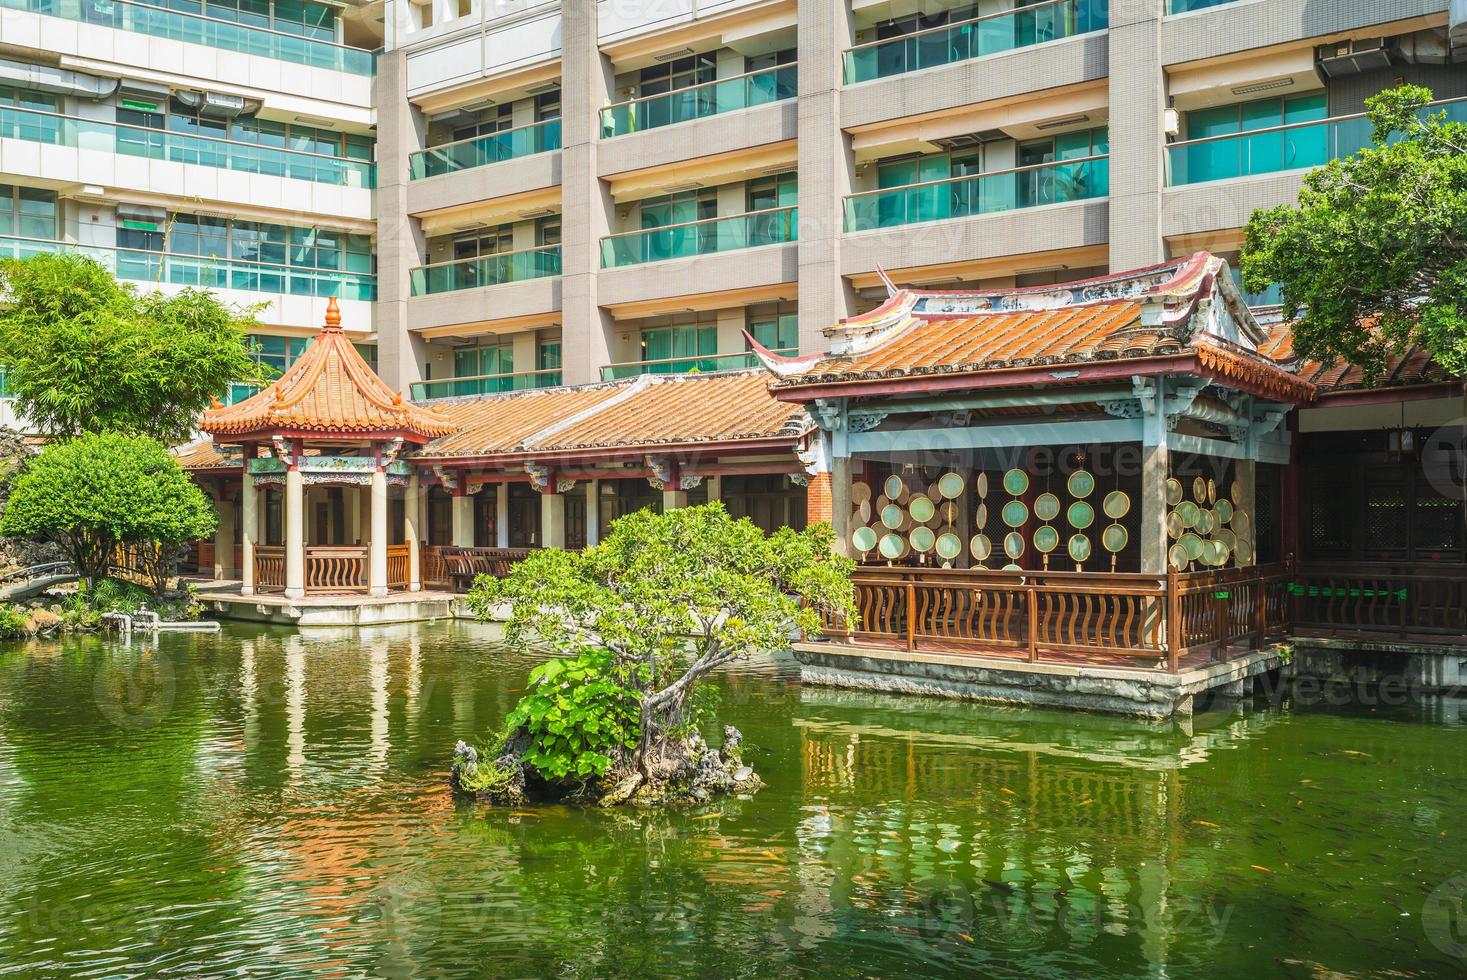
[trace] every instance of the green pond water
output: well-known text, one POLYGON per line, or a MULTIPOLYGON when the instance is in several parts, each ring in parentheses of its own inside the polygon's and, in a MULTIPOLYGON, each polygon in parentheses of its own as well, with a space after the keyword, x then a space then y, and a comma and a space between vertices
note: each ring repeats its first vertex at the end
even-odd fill
POLYGON ((304 635, 228 624, 221 635, 172 635, 128 644, 92 637, 0 649, 0 975, 89 977, 910 976, 1461 976, 1459 897, 1467 891, 1467 712, 1448 699, 1404 705, 1264 703, 1198 715, 1190 728, 802 687, 791 662, 777 657, 723 674, 723 720, 741 727, 768 788, 753 798, 674 813, 598 812, 560 806, 508 811, 453 803, 445 769, 454 739, 495 729, 518 697, 536 655, 504 648, 490 626, 450 624, 304 635))

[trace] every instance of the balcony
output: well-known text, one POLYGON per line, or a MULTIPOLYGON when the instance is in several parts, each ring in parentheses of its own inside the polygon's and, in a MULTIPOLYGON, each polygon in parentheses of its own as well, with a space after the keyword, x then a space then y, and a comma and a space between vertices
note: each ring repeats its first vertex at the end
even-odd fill
POLYGON ((410 154, 410 180, 418 180, 560 149, 562 128, 560 119, 551 119, 520 127, 433 147, 410 154))
POLYGON ((411 295, 415 296, 449 292, 561 275, 561 247, 556 245, 513 252, 507 252, 422 266, 411 270, 411 295))
POLYGON ((613 105, 601 110, 601 137, 608 138, 668 126, 793 98, 797 95, 797 69, 795 64, 788 64, 613 105))
MULTIPOLYGON (((1373 125, 1365 114, 1356 114, 1324 120, 1284 125, 1175 143, 1167 146, 1168 186, 1180 186, 1312 168, 1345 157, 1372 146, 1373 125)), ((1467 123, 1467 98, 1434 103, 1422 111, 1422 116, 1444 112, 1450 121, 1467 123)))
POLYGON ((374 184, 374 166, 368 162, 229 140, 25 109, 0 106, 0 137, 109 153, 357 188, 370 189, 374 184))
POLYGON ((793 242, 798 238, 798 208, 787 207, 663 226, 609 236, 602 239, 602 268, 615 268, 793 242))
POLYGON ((1017 209, 1100 198, 1108 195, 1108 155, 1098 155, 1060 162, 1034 165, 999 172, 947 179, 859 193, 846 198, 844 220, 846 233, 1009 211, 1017 209))
POLYGON ((265 263, 248 260, 120 248, 0 235, 0 258, 24 259, 33 255, 75 252, 94 259, 119 278, 140 283, 177 285, 318 298, 335 297, 372 303, 376 298, 376 277, 372 274, 265 263))
MULTIPOLYGON (((615 363, 600 368, 602 381, 611 381, 649 374, 703 373, 754 368, 760 365, 757 355, 752 352, 741 352, 732 354, 717 354, 615 363)), ((773 352, 784 355, 794 355, 795 350, 782 350, 773 352)))
POLYGON ((228 51, 369 77, 375 75, 375 52, 325 41, 124 0, 0 0, 0 7, 25 11, 228 51))
POLYGON ((411 399, 418 401, 449 397, 482 395, 558 386, 562 384, 562 373, 559 368, 525 372, 496 374, 411 383, 411 399))
POLYGON ((988 15, 893 38, 882 39, 854 47, 844 52, 844 82, 850 84, 885 78, 1106 29, 1108 22, 1108 0, 1050 0, 1036 5, 988 15))

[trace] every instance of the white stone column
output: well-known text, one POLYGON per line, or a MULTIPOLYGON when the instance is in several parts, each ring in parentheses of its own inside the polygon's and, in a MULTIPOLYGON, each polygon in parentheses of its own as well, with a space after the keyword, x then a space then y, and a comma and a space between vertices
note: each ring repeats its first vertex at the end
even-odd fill
POLYGON ((495 521, 496 537, 495 546, 499 548, 509 548, 509 493, 511 484, 505 482, 496 484, 495 502, 496 514, 495 521))
POLYGON ((292 599, 304 598, 305 593, 304 489, 303 476, 299 470, 293 466, 287 470, 285 481, 284 507, 285 541, 285 597, 292 599))
POLYGON ((457 547, 474 547, 473 509, 474 500, 466 494, 459 494, 452 498, 451 522, 452 528, 452 544, 457 547))
POLYGON ((385 596, 388 592, 387 573, 388 519, 388 495, 385 469, 379 467, 371 474, 370 495, 370 510, 371 530, 369 543, 368 574, 369 596, 385 596))
POLYGON ((851 500, 852 462, 849 456, 839 456, 831 459, 831 523, 835 538, 835 549, 837 553, 851 557, 860 557, 853 553, 853 547, 850 539, 852 508, 851 500))
POLYGON ((586 547, 592 547, 599 543, 600 522, 599 517, 600 480, 591 480, 586 483, 585 534, 586 547))
POLYGON ((541 548, 563 548, 565 544, 565 496, 557 492, 541 493, 541 548))
POLYGON ((221 492, 221 498, 216 503, 218 523, 214 537, 214 561, 213 576, 215 580, 227 579, 233 574, 235 526, 235 512, 233 504, 227 497, 223 497, 221 492))
POLYGON ((409 562, 408 579, 408 591, 413 592, 421 591, 421 553, 420 528, 422 502, 418 471, 414 469, 411 473, 406 491, 404 511, 405 516, 404 539, 408 549, 409 562))
POLYGON ((241 595, 253 595, 255 591, 255 547, 258 536, 258 491, 254 484, 254 479, 248 471, 249 460, 246 459, 242 490, 242 502, 241 565, 241 595))

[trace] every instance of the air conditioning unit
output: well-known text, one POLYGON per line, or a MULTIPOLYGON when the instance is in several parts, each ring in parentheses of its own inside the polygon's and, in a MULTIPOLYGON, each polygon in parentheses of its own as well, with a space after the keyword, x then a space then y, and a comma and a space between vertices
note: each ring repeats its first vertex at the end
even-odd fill
POLYGON ((1389 68, 1392 62, 1391 43, 1386 38, 1373 38, 1351 41, 1343 41, 1316 48, 1316 66, 1320 74, 1326 79, 1345 77, 1389 68))

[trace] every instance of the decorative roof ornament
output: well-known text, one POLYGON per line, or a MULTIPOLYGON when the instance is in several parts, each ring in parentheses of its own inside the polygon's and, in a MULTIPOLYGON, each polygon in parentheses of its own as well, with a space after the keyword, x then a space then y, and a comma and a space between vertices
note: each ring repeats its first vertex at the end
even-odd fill
POLYGON ((293 437, 329 436, 389 440, 399 437, 418 445, 458 429, 436 410, 405 402, 401 392, 391 390, 363 359, 341 325, 341 312, 334 296, 328 300, 324 326, 305 351, 275 382, 241 403, 207 409, 198 425, 201 431, 233 441, 287 434, 293 437))

